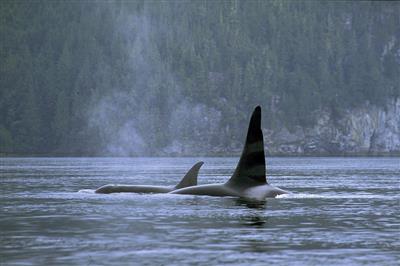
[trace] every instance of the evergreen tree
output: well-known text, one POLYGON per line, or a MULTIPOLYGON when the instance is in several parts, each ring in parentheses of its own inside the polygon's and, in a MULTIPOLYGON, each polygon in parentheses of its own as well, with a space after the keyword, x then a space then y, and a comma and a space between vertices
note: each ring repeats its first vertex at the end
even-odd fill
POLYGON ((156 151, 156 147, 166 147, 178 136, 188 141, 208 124, 194 121, 202 116, 216 123, 215 136, 205 136, 202 140, 229 146, 230 141, 243 138, 242 124, 246 122, 248 112, 256 104, 262 104, 266 113, 265 126, 272 128, 283 126, 313 126, 319 110, 328 110, 338 118, 341 112, 368 102, 382 107, 390 100, 400 97, 400 64, 399 53, 400 3, 386 2, 243 1, 120 1, 95 2, 47 1, 0 1, 0 152, 91 154, 99 150, 100 142, 107 142, 112 135, 113 127, 120 129, 134 124, 136 133, 141 136, 151 152, 156 151), (106 99, 111 99, 113 109, 103 113, 105 121, 93 126, 91 122, 95 107, 106 99), (188 124, 178 126, 179 134, 169 127, 180 118, 188 124), (110 129, 103 129, 99 124, 108 124, 110 129))

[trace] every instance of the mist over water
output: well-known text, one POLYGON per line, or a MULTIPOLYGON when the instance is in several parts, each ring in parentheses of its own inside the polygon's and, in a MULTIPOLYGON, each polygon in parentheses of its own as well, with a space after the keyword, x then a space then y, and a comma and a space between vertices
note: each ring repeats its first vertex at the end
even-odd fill
POLYGON ((101 137, 101 142, 99 145, 105 154, 125 156, 133 155, 137 155, 144 152, 145 144, 142 138, 138 133, 136 127, 137 121, 134 110, 132 110, 133 103, 128 94, 119 92, 120 93, 115 92, 114 95, 102 98, 90 111, 89 120, 89 125, 97 130, 101 137))
MULTIPOLYGON (((171 78, 159 60, 152 59, 150 55, 155 55, 154 43, 149 40, 150 37, 149 32, 151 26, 145 16, 138 16, 122 12, 116 20, 113 26, 118 36, 124 40, 126 44, 126 62, 127 69, 125 69, 129 82, 125 88, 112 88, 106 96, 101 96, 94 103, 89 110, 89 125, 97 130, 101 138, 101 143, 98 144, 102 147, 101 153, 112 155, 127 156, 132 155, 145 154, 147 149, 144 139, 151 141, 151 137, 155 134, 154 129, 154 117, 157 115, 152 108, 143 108, 146 102, 155 95, 149 95, 148 90, 149 86, 158 86, 158 84, 152 84, 152 78, 161 74, 163 80, 170 80, 171 78)), ((168 105, 168 99, 164 99, 166 102, 168 105)))
POLYGON ((122 12, 116 21, 114 26, 118 36, 126 41, 126 53, 127 67, 125 74, 130 82, 123 88, 113 88, 104 96, 98 97, 88 110, 88 125, 100 135, 100 154, 116 156, 179 154, 199 154, 206 150, 206 146, 212 149, 211 140, 215 139, 215 132, 219 128, 221 119, 221 112, 213 108, 200 103, 195 103, 182 95, 182 87, 171 72, 165 58, 161 58, 156 44, 162 42, 163 31, 169 30, 166 24, 164 28, 154 26, 146 16, 144 11, 142 15, 134 15, 122 12))

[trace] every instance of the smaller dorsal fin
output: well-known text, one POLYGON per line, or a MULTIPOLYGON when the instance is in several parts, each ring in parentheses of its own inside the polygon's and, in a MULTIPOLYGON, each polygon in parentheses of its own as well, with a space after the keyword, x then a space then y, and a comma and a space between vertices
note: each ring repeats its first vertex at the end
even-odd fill
POLYGON ((182 179, 175 187, 175 189, 179 189, 191 186, 196 186, 197 184, 197 179, 199 171, 204 162, 201 161, 192 166, 192 167, 186 174, 182 179))
POLYGON ((261 107, 257 106, 254 110, 252 115, 250 121, 245 144, 239 161, 234 173, 230 179, 228 180, 227 184, 233 185, 248 186, 254 185, 267 184, 266 175, 265 157, 263 135, 261 127, 261 107))

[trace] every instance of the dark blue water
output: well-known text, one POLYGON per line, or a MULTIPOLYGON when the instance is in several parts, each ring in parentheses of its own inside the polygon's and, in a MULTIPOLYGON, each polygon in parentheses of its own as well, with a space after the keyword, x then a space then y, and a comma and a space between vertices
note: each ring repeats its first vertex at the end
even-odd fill
POLYGON ((267 158, 269 182, 294 193, 275 199, 269 199, 264 202, 248 202, 234 198, 156 194, 116 194, 108 195, 94 194, 93 189, 108 183, 175 185, 191 165, 199 160, 204 160, 205 164, 200 171, 199 184, 225 182, 233 171, 238 158, 0 158, 0 211, 0 265, 127 265, 144 264, 150 265, 173 264, 215 265, 219 264, 242 265, 400 265, 400 158, 267 158))

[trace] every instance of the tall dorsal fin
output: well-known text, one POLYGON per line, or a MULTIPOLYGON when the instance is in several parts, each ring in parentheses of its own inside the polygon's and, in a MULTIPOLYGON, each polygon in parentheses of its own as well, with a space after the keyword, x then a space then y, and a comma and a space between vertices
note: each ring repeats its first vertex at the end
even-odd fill
POLYGON ((182 179, 175 187, 175 189, 178 189, 187 187, 192 186, 196 186, 197 184, 197 179, 199 171, 204 162, 201 161, 192 166, 192 167, 186 174, 182 179))
POLYGON ((254 110, 251 117, 248 130, 245 144, 239 161, 234 173, 227 183, 233 185, 241 185, 245 186, 261 184, 267 184, 266 175, 265 157, 264 148, 263 135, 261 127, 261 107, 257 106, 254 110))

